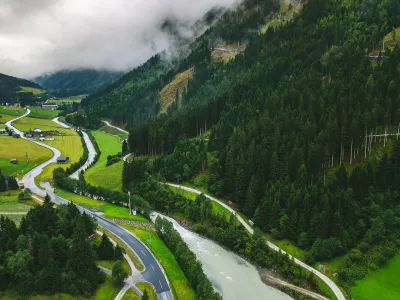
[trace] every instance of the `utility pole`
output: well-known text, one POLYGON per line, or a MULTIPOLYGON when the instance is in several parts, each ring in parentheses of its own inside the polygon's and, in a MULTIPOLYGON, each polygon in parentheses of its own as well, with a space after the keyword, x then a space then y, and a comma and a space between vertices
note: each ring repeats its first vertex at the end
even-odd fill
POLYGON ((130 215, 132 215, 131 204, 130 190, 129 192, 128 190, 128 196, 129 210, 130 215))

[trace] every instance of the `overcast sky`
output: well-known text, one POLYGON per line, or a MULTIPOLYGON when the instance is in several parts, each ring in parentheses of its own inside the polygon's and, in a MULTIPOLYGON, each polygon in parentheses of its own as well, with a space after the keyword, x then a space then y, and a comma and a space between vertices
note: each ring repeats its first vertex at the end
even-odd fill
POLYGON ((231 6, 236 0, 0 0, 0 73, 21 77, 29 78, 46 73, 65 69, 88 68, 98 68, 114 70, 125 70, 130 69, 142 63, 154 54, 169 47, 171 42, 167 34, 160 30, 162 24, 165 19, 175 19, 184 24, 192 24, 212 8, 218 6, 231 6))

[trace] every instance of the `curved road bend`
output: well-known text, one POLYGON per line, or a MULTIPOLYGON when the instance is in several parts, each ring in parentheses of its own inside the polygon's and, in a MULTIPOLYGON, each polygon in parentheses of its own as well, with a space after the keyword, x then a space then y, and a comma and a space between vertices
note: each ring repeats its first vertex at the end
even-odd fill
POLYGON ((120 131, 121 132, 128 134, 129 134, 129 132, 118 127, 112 125, 107 121, 102 120, 102 122, 103 122, 108 126, 120 131))
MULTIPOLYGON (((317 276, 328 285, 335 295, 338 300, 345 300, 345 297, 339 288, 332 280, 322 273, 301 261, 289 254, 287 255, 293 259, 295 263, 299 265, 305 269, 311 272, 317 276)), ((240 223, 245 227, 247 231, 253 234, 254 232, 253 228, 233 209, 224 203, 215 198, 208 195, 204 194, 207 198, 211 200, 216 202, 225 208, 230 212, 235 214, 240 223)), ((197 194, 201 194, 202 192, 195 189, 184 186, 179 185, 170 183, 166 183, 173 187, 182 189, 197 194)), ((283 253, 287 254, 287 253, 274 244, 267 240, 267 245, 272 249, 276 251, 280 251, 283 253)))
MULTIPOLYGON (((145 266, 145 270, 142 274, 146 281, 151 282, 155 288, 159 299, 162 300, 172 300, 174 299, 165 274, 161 267, 149 249, 131 233, 123 228, 105 218, 101 217, 82 207, 77 206, 80 211, 88 213, 95 218, 100 226, 107 229, 128 244, 139 257, 145 266)), ((30 113, 29 108, 26 114, 10 121, 5 124, 16 133, 21 134, 21 137, 29 141, 53 151, 53 157, 47 161, 34 168, 24 176, 23 180, 25 187, 31 189, 33 193, 37 194, 43 197, 47 194, 50 196, 52 201, 58 204, 66 204, 70 202, 66 199, 59 197, 52 193, 48 193, 44 191, 36 186, 34 179, 39 175, 44 167, 52 163, 54 163, 61 154, 59 150, 55 148, 45 144, 25 138, 22 132, 15 128, 12 124, 15 121, 24 117, 30 113)))

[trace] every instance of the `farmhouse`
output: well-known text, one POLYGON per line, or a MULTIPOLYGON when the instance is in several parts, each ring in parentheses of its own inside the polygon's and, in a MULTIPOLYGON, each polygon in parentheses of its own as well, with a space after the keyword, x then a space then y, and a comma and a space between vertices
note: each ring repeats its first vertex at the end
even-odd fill
POLYGON ((0 134, 6 134, 7 133, 6 129, 0 129, 0 134))
POLYGON ((16 133, 14 133, 13 136, 15 138, 21 138, 21 135, 16 133))
POLYGON ((57 104, 44 104, 43 103, 42 108, 46 109, 50 109, 55 110, 59 107, 58 106, 57 104))
POLYGON ((32 131, 40 133, 43 131, 39 128, 36 128, 32 131))
POLYGON ((117 155, 117 157, 122 157, 123 155, 123 153, 122 152, 118 152, 117 155))
POLYGON ((60 164, 65 164, 69 162, 69 157, 60 156, 57 160, 57 163, 60 164))
POLYGON ((25 136, 28 138, 39 138, 43 136, 44 135, 40 132, 34 131, 27 131, 29 132, 25 132, 25 136))
POLYGON ((13 164, 17 164, 18 162, 18 160, 16 159, 12 159, 9 161, 13 164))

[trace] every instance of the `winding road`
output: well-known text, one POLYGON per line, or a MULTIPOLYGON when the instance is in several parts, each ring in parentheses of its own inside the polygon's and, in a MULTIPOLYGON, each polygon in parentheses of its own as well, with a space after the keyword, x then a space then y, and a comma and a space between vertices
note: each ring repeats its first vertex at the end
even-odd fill
MULTIPOLYGON (((280 251, 288 255, 295 263, 314 274, 327 284, 336 296, 338 300, 344 300, 346 299, 339 287, 328 277, 317 270, 289 254, 274 244, 267 240, 267 245, 272 249, 276 251, 280 251)), ((253 234, 254 232, 253 228, 233 209, 229 206, 223 202, 198 190, 188 187, 170 183, 166 183, 170 186, 184 190, 190 192, 197 194, 203 194, 209 199, 216 202, 235 215, 238 220, 245 228, 249 233, 253 234)))
POLYGON ((102 120, 102 122, 103 122, 108 126, 117 130, 124 133, 129 134, 129 132, 118 127, 111 125, 108 121, 102 120))
MULTIPOLYGON (((98 225, 108 230, 117 236, 132 248, 132 249, 141 260, 146 269, 142 273, 143 278, 154 286, 158 295, 158 299, 163 300, 170 300, 174 299, 166 276, 162 268, 149 249, 131 233, 113 222, 94 213, 88 210, 83 207, 77 206, 81 212, 84 212, 93 216, 97 220, 98 225)), ((28 172, 22 179, 26 188, 30 188, 33 193, 43 197, 47 194, 50 196, 51 200, 57 204, 66 204, 70 202, 69 200, 59 197, 53 193, 48 191, 47 192, 37 187, 34 179, 41 173, 43 168, 52 163, 55 163, 57 159, 61 154, 59 150, 50 146, 24 137, 23 133, 12 125, 13 122, 22 118, 30 114, 30 110, 28 108, 24 115, 23 115, 7 122, 6 125, 8 128, 21 135, 21 138, 46 148, 53 152, 53 157, 28 172)), ((90 138, 89 143, 91 144, 90 138)))

